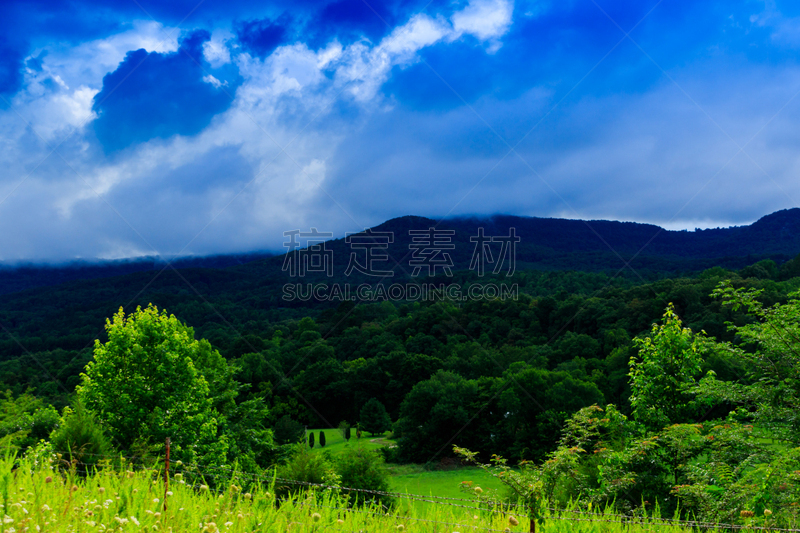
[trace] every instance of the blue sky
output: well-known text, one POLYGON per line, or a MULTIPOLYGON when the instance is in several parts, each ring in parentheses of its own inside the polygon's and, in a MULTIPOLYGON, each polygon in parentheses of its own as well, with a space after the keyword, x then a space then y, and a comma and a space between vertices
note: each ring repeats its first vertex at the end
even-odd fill
POLYGON ((315 228, 339 235, 407 214, 435 217, 492 213, 651 222, 673 229, 747 224, 775 210, 798 206, 800 159, 800 6, 795 2, 750 1, 472 0, 282 0, 264 3, 236 0, 4 1, 0 11, 0 261, 52 261, 146 255, 205 254, 282 248, 284 230, 315 228))

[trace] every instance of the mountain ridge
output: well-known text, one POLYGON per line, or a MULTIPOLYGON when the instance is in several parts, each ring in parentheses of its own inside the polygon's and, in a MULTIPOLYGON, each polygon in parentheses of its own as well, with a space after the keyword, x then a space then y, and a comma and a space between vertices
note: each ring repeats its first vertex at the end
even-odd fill
MULTIPOLYGON (((750 225, 690 231, 665 229, 653 224, 626 221, 592 220, 528 217, 500 214, 482 217, 468 216, 438 220, 412 215, 392 218, 370 229, 374 232, 393 232, 394 238, 386 253, 396 261, 393 269, 408 270, 398 264, 411 256, 409 231, 433 228, 452 232, 450 239, 456 249, 449 251, 455 270, 469 269, 475 245, 470 239, 481 226, 487 235, 507 235, 513 226, 520 239, 515 251, 516 262, 524 269, 559 270, 613 271, 629 269, 677 273, 695 272, 714 266, 738 269, 762 259, 774 259, 779 265, 800 253, 800 207, 768 213, 750 225)), ((103 262, 61 266, 27 265, 16 268, 0 268, 0 295, 72 282, 121 277, 162 269, 167 264, 152 257, 139 260, 103 262)), ((179 259, 171 265, 176 269, 204 269, 234 273, 264 274, 271 277, 282 271, 285 253, 253 252, 248 254, 232 254, 179 259)), ((337 274, 344 272, 352 250, 344 238, 328 240, 326 246, 335 254, 337 274)))

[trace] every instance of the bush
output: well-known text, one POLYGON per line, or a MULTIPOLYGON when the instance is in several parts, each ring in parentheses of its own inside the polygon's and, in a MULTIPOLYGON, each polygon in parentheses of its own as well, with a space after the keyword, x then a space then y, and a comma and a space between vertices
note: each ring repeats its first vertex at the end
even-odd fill
POLYGON ((293 494, 307 491, 309 488, 308 483, 315 484, 339 484, 334 467, 329 460, 326 454, 320 453, 311 453, 302 442, 293 447, 291 458, 286 464, 278 467, 275 488, 276 496, 284 497, 293 494), (287 480, 301 482, 297 483, 286 482, 287 480))
POLYGON ((326 444, 326 439, 324 431, 320 431, 319 439, 319 443, 320 447, 324 447, 326 444))
POLYGON ((51 444, 54 452, 63 454, 65 458, 75 460, 86 465, 95 465, 104 459, 108 460, 115 452, 111 441, 106 435, 100 423, 92 412, 78 401, 73 408, 68 407, 64 408, 59 427, 50 435, 51 444))
MULTIPOLYGON (((385 468, 383 459, 377 452, 365 449, 360 446, 349 446, 339 455, 335 459, 335 465, 336 471, 340 477, 342 486, 347 487, 385 492, 389 491, 389 474, 385 468)), ((362 505, 366 503, 379 503, 386 508, 394 505, 394 498, 386 495, 379 495, 353 491, 349 492, 344 493, 349 495, 351 504, 362 505)))

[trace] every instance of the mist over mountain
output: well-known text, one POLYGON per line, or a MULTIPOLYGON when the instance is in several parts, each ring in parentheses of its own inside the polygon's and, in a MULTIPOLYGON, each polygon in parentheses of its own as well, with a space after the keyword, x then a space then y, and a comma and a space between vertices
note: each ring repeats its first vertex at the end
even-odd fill
MULTIPOLYGON (((768 257, 780 264, 800 253, 800 209, 794 208, 770 214, 747 226, 690 231, 671 231, 652 224, 598 220, 589 221, 504 215, 447 219, 439 222, 424 217, 406 216, 389 220, 371 229, 374 233, 388 233, 393 236, 385 251, 388 256, 383 267, 400 275, 413 273, 408 261, 413 257, 411 231, 419 232, 433 228, 453 247, 444 251, 452 260, 452 270, 469 270, 476 244, 472 240, 481 228, 486 236, 509 236, 512 227, 519 240, 514 251, 516 269, 605 271, 611 273, 679 274, 696 272, 715 266, 738 269, 768 257)), ((148 257, 128 260, 71 263, 62 265, 25 265, 0 269, 0 295, 74 281, 108 278, 164 269, 168 263, 163 259, 148 257)), ((272 276, 282 273, 284 255, 261 251, 251 253, 174 259, 168 267, 178 269, 217 269, 224 278, 227 271, 272 276)), ((345 238, 327 240, 325 248, 333 258, 333 272, 344 274, 353 250, 345 238)))

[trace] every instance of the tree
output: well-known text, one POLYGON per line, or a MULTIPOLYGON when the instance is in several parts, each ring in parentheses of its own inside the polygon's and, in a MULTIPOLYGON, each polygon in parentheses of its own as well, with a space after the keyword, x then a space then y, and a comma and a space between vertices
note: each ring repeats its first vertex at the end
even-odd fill
POLYGON ((324 447, 326 444, 326 439, 324 431, 320 431, 319 439, 319 443, 320 447, 324 447))
POLYGON ((373 435, 377 433, 383 433, 391 428, 391 421, 387 412, 383 404, 375 398, 371 398, 362 408, 360 412, 360 425, 365 430, 369 432, 373 435))
POLYGON ((337 428, 343 439, 347 440, 347 431, 350 426, 348 422, 346 421, 341 421, 337 428))
POLYGON ((88 467, 109 459, 113 457, 114 451, 112 444, 104 432, 102 427, 92 412, 85 408, 81 402, 77 401, 73 407, 65 407, 59 425, 52 433, 49 439, 54 451, 62 453, 65 458, 78 460, 83 466, 88 467))
POLYGON ((93 360, 88 363, 77 391, 79 400, 102 422, 113 442, 123 450, 131 450, 135 443, 148 447, 160 446, 167 436, 171 438, 173 456, 186 462, 194 462, 205 455, 213 462, 224 462, 228 444, 226 437, 217 437, 217 413, 213 408, 207 381, 192 361, 197 357, 202 357, 206 346, 195 339, 193 330, 151 304, 144 310, 140 307, 127 317, 122 308, 106 323, 107 343, 95 342, 93 360))
POLYGON ((695 378, 700 375, 703 355, 708 349, 709 343, 703 331, 696 335, 688 328, 684 328, 680 319, 675 313, 674 307, 670 302, 663 316, 661 325, 654 325, 649 336, 642 339, 633 339, 639 347, 638 357, 632 357, 629 364, 630 368, 631 402, 634 418, 651 430, 658 430, 670 424, 686 421, 696 413, 697 405, 695 394, 691 389, 696 383, 695 378))
POLYGON ((309 448, 313 448, 315 444, 315 439, 313 431, 311 432, 309 432, 308 442, 309 448))
POLYGON ((300 442, 303 438, 304 434, 304 429, 303 425, 293 419, 288 415, 283 415, 276 423, 274 427, 274 439, 279 444, 287 444, 300 442))
POLYGON ((345 429, 345 433, 344 437, 346 441, 349 441, 351 437, 351 429, 352 428, 348 427, 345 429))
POLYGON ((758 300, 763 290, 734 289, 729 282, 722 282, 712 295, 723 300, 723 304, 730 307, 735 311, 744 310, 749 316, 749 323, 740 326, 727 322, 728 329, 736 334, 738 344, 722 343, 717 345, 719 351, 728 358, 745 362, 748 374, 743 380, 731 381, 720 381, 712 374, 702 380, 699 389, 702 395, 713 400, 730 402, 750 410, 755 421, 770 428, 776 435, 787 439, 796 444, 800 444, 800 292, 790 293, 788 303, 766 307, 758 300))

